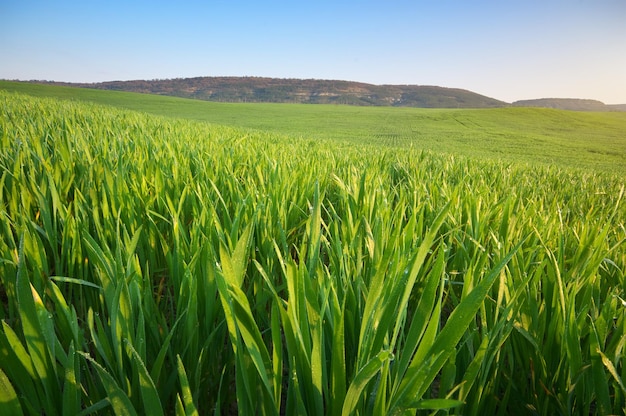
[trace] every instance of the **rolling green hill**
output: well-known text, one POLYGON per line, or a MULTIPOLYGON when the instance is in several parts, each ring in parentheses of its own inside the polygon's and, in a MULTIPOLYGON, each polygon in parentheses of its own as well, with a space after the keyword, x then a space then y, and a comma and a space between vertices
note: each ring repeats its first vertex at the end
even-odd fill
POLYGON ((626 267, 626 213, 623 163, 624 115, 536 109, 447 110, 283 104, 223 104, 136 94, 29 86, 31 94, 56 96, 48 99, 5 91, 13 85, 0 84, 0 414, 37 416, 106 414, 191 415, 397 415, 420 414, 481 415, 624 414, 626 403, 624 345, 626 330, 624 271, 626 267), (231 127, 181 118, 185 116, 237 126, 231 127), (520 161, 550 162, 557 166, 526 165, 520 161), (603 161, 611 173, 590 170, 603 161), (483 160, 504 157, 517 163, 483 160))
POLYGON ((212 123, 266 131, 302 138, 332 140, 398 147, 413 147, 445 153, 534 164, 558 165, 612 172, 626 172, 626 112, 574 112, 551 109, 531 108, 459 109, 430 109, 325 105, 237 103, 217 103, 155 95, 0 81, 0 89, 40 96, 89 101, 153 114, 204 121, 212 123))

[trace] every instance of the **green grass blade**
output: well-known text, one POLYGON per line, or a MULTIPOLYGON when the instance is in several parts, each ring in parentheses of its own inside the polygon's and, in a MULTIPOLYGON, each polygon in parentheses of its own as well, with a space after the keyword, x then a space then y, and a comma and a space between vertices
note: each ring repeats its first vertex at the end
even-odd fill
POLYGON ((186 374, 184 366, 181 359, 179 355, 177 355, 177 369, 179 380, 181 386, 182 398, 183 399, 182 403, 184 410, 184 414, 187 416, 198 416, 198 412, 194 403, 190 388, 189 382, 186 374))
POLYGON ((448 399, 426 399, 420 401, 416 404, 415 408, 419 410, 445 410, 460 406, 464 403, 458 400, 448 399))
POLYGON ((345 331, 344 324, 346 312, 345 311, 345 300, 339 314, 335 314, 334 317, 332 343, 332 351, 330 377, 331 391, 330 414, 336 416, 341 414, 346 392, 346 372, 345 331))
POLYGON ((475 382, 487 353, 489 344, 489 338, 485 335, 474 357, 467 368, 460 386, 459 397, 461 400, 465 400, 468 394, 475 382))
POLYGON ((99 286, 91 282, 83 280, 83 279, 72 278, 63 276, 49 276, 50 279, 58 282, 69 283, 92 288, 101 290, 102 288, 99 286))
POLYGON ((111 344, 116 360, 117 366, 116 370, 119 377, 123 377, 125 373, 123 363, 123 356, 124 342, 125 338, 130 338, 134 335, 130 328, 132 324, 132 313, 130 301, 130 297, 128 291, 128 287, 123 279, 118 282, 112 305, 110 311, 111 318, 110 319, 111 344))
POLYGON ((352 414, 361 399, 364 399, 363 394, 365 388, 372 378, 376 376, 380 371, 386 362, 393 359, 393 354, 389 351, 381 351, 362 368, 358 371, 351 383, 346 395, 342 410, 342 416, 348 416, 352 414))
POLYGON ((7 345, 17 360, 9 359, 3 360, 2 366, 6 369, 11 368, 13 373, 17 375, 25 373, 32 379, 37 379, 37 373, 30 357, 27 351, 12 328, 3 320, 2 324, 5 336, 7 341, 7 345))
POLYGON ((391 413, 396 414, 415 407, 416 403, 419 402, 426 389, 446 362, 450 354, 454 353, 456 345, 466 331, 484 300, 491 287, 506 265, 522 245, 522 241, 492 269, 488 275, 484 277, 453 311, 449 317, 444 327, 433 342, 429 352, 425 354, 425 359, 418 363, 412 363, 403 381, 396 392, 394 393, 390 402, 391 413))
POLYGON ((48 324, 45 329, 41 324, 43 320, 48 320, 48 314, 39 295, 28 279, 24 264, 24 237, 22 237, 20 244, 18 270, 16 282, 16 287, 19 312, 22 323, 22 328, 27 348, 37 375, 43 386, 46 393, 47 412, 55 413, 60 406, 54 403, 61 397, 57 376, 53 362, 56 358, 50 350, 54 345, 54 341, 46 339, 46 336, 55 336, 49 333, 48 324))
POLYGON ((80 380, 76 378, 80 376, 80 371, 76 371, 79 367, 78 356, 75 351, 73 340, 70 345, 65 366, 65 371, 63 391, 63 414, 67 416, 72 416, 78 414, 80 409, 80 380))
MULTIPOLYGON (((222 273, 217 273, 216 278, 219 293, 226 317, 232 346, 238 360, 237 370, 239 374, 238 381, 249 388, 256 387, 256 382, 249 379, 247 371, 243 367, 242 354, 246 353, 255 369, 265 392, 270 398, 274 397, 272 385, 272 366, 269 354, 258 326, 254 319, 248 299, 240 287, 242 283, 247 263, 247 252, 251 243, 251 236, 252 226, 248 226, 237 243, 233 256, 229 255, 223 244, 220 248, 220 259, 222 263, 222 273), (244 350, 240 341, 240 336, 243 341, 244 350)), ((275 411, 279 407, 279 403, 273 403, 275 411)))
POLYGON ((307 269, 311 271, 315 270, 320 254, 321 232, 321 199, 319 187, 319 183, 316 182, 314 192, 313 205, 310 207, 311 213, 309 220, 309 225, 307 235, 307 269))
POLYGON ((100 411, 102 411, 108 407, 112 405, 111 404, 108 398, 103 398, 105 399, 100 400, 92 405, 84 409, 80 412, 75 415, 78 416, 87 416, 93 414, 99 414, 100 411))
POLYGON ((114 362, 115 364, 115 357, 110 342, 100 318, 97 312, 95 314, 91 308, 88 310, 87 323, 93 344, 105 364, 107 368, 112 368, 114 362))
POLYGON ((131 416, 136 416, 137 412, 133 406, 131 401, 127 394, 121 389, 113 377, 98 363, 87 354, 80 352, 84 359, 90 363, 96 370, 107 394, 108 401, 109 401, 112 408, 116 415, 131 416))
POLYGON ((271 331, 273 348, 272 351, 272 361, 274 397, 274 403, 281 403, 282 389, 282 383, 283 361, 284 360, 280 321, 281 315, 279 304, 275 303, 272 305, 271 318, 271 331))
POLYGON ((602 358, 598 336, 594 323, 591 322, 592 331, 590 339, 590 348, 591 370, 599 413, 600 414, 609 414, 613 413, 611 404, 610 395, 609 380, 605 371, 604 370, 606 364, 602 358))
POLYGON ((14 389, 5 373, 0 369, 0 416, 16 416, 23 415, 22 408, 19 401, 18 397, 14 389))
POLYGON ((127 339, 126 342, 126 347, 135 365, 139 378, 140 389, 143 405, 143 409, 146 414, 159 416, 164 414, 159 395, 155 385, 142 359, 135 349, 127 339))
POLYGON ((171 341, 175 333, 176 328, 187 312, 183 312, 178 318, 163 341, 158 354, 152 365, 152 368, 150 372, 150 376, 152 380, 159 380, 161 373, 161 371, 167 355, 171 351, 170 347, 171 341))
POLYGON ((24 399, 32 408, 40 408, 40 395, 34 381, 38 381, 36 373, 29 355, 25 348, 12 328, 2 319, 2 325, 3 331, 0 335, 0 367, 11 379, 24 399))
POLYGON ((105 298, 107 301, 113 298, 115 291, 115 270, 113 264, 114 263, 111 259, 98 244, 91 235, 85 233, 83 237, 83 243, 86 249, 89 254, 89 258, 93 260, 96 266, 98 266, 102 272, 98 275, 101 280, 101 286, 105 294, 105 298))
MULTIPOLYGON (((409 300, 419 272, 423 265, 426 257, 431 248, 437 234, 445 220, 451 207, 450 201, 441 210, 434 219, 419 248, 410 270, 409 274, 402 298, 399 304, 399 310, 404 310, 409 300)), ((436 278, 441 278, 440 273, 443 267, 443 263, 437 263, 433 272, 436 278)), ((400 325, 400 318, 398 317, 395 325, 394 334, 398 333, 400 325)), ((444 253, 439 253, 440 258, 444 253)))
POLYGON ((623 382, 622 378, 619 375, 613 363, 602 351, 598 351, 601 358, 603 364, 607 370, 618 384, 622 392, 626 397, 626 387, 623 382))
POLYGON ((396 370, 398 375, 396 382, 399 382, 403 377, 415 352, 421 344, 420 341, 428 327, 429 322, 434 319, 439 320, 439 314, 434 311, 434 307, 438 298, 440 303, 442 294, 437 297, 437 290, 441 284, 441 274, 444 263, 444 253, 440 251, 435 267, 426 277, 425 285, 421 296, 415 309, 409 329, 406 335, 406 339, 398 361, 396 370))
POLYGON ((185 409, 179 394, 176 395, 175 411, 175 415, 177 416, 181 416, 186 415, 185 409))
POLYGON ((253 226, 249 225, 244 231, 240 237, 232 254, 232 256, 227 254, 226 253, 225 249, 220 250, 220 259, 222 262, 222 269, 226 278, 230 284, 240 288, 242 284, 247 263, 247 253, 249 249, 253 230, 253 226))

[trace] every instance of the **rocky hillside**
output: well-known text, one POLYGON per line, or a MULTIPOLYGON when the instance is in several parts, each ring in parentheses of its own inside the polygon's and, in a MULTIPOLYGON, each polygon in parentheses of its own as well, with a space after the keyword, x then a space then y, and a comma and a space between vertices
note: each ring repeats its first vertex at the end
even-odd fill
POLYGON ((192 78, 122 81, 116 81, 97 83, 69 83, 42 81, 31 81, 40 83, 89 88, 164 95, 220 102, 257 102, 358 105, 365 106, 387 106, 433 108, 488 108, 512 106, 553 108, 557 109, 581 111, 626 111, 626 105, 607 105, 597 100, 550 98, 517 101, 511 104, 462 89, 415 85, 376 85, 349 81, 306 79, 289 79, 254 77, 197 77, 192 78))
POLYGON ((482 108, 507 106, 507 103, 465 90, 432 86, 402 85, 377 85, 347 81, 287 79, 252 77, 199 77, 158 80, 117 81, 89 84, 54 83, 64 85, 165 95, 213 101, 230 102, 262 102, 328 104, 344 104, 370 106, 395 106, 437 108, 482 108))

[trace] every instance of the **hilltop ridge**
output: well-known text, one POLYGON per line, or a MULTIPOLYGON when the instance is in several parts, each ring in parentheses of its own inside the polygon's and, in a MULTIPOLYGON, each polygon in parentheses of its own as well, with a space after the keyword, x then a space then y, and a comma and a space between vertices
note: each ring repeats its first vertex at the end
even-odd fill
POLYGON ((414 85, 376 85, 358 82, 337 80, 291 79, 256 77, 197 77, 156 80, 116 81, 97 83, 68 83, 50 82, 59 85, 155 94, 222 102, 264 102, 287 103, 328 104, 342 104, 368 106, 384 106, 442 108, 490 108, 506 106, 504 102, 463 89, 414 85))
POLYGON ((626 105, 608 105, 598 100, 565 98, 540 98, 542 99, 520 100, 515 102, 511 105, 521 107, 536 107, 578 111, 626 111, 626 105))
POLYGON ((144 80, 116 81, 93 83, 74 83, 50 81, 28 81, 30 82, 75 87, 154 94, 219 102, 250 102, 322 104, 339 104, 363 106, 381 106, 435 108, 496 108, 512 106, 521 107, 537 107, 579 111, 626 111, 626 104, 616 105, 607 105, 600 101, 587 99, 555 98, 545 98, 517 101, 509 103, 464 89, 422 85, 377 85, 353 81, 309 79, 254 77, 236 77, 202 77, 144 80))

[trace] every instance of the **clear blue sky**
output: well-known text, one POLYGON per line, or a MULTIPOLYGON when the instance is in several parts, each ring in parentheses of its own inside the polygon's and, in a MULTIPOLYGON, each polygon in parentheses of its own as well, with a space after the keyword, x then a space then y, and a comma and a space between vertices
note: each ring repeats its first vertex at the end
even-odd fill
POLYGON ((473 1, 443 0, 417 1, 100 1, 68 1, 0 0, 0 79, 38 79, 83 82, 204 76, 257 76, 351 80, 379 84, 417 84, 464 88, 509 102, 520 99, 550 97, 593 98, 609 103, 626 103, 626 0, 509 0, 473 1))

